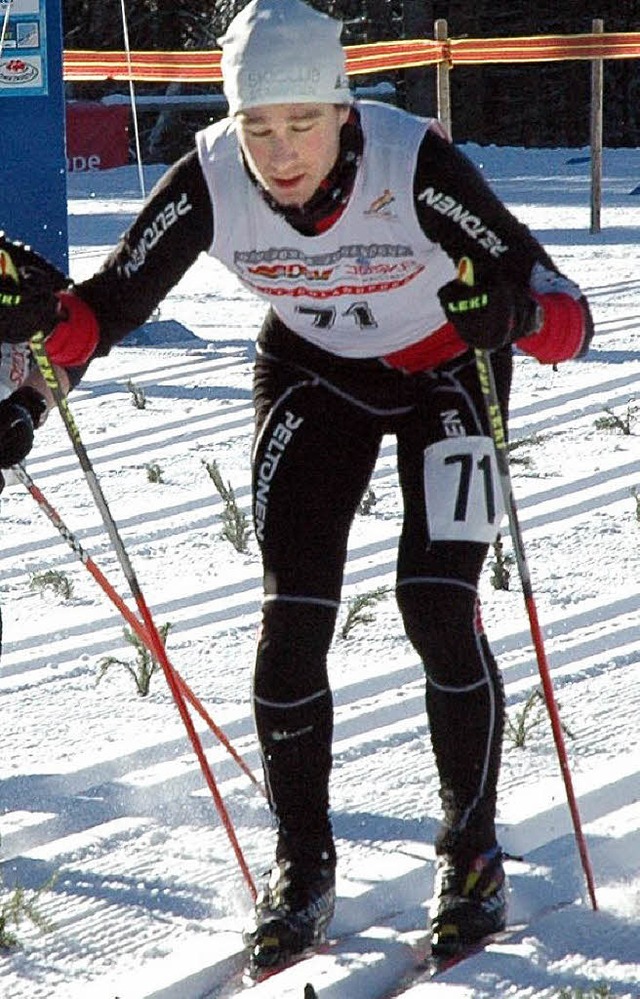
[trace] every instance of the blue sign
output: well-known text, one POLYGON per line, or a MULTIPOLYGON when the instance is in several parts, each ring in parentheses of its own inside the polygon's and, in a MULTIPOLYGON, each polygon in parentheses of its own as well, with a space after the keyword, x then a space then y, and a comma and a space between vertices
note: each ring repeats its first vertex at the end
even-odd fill
POLYGON ((11 94, 23 96, 30 94, 47 94, 46 24, 44 4, 41 0, 0 0, 0 15, 2 19, 0 74, 0 95, 5 96, 11 94))
POLYGON ((68 242, 64 91, 62 71, 62 29, 61 0, 0 0, 0 228, 10 237, 28 243, 62 269, 68 271, 68 242))

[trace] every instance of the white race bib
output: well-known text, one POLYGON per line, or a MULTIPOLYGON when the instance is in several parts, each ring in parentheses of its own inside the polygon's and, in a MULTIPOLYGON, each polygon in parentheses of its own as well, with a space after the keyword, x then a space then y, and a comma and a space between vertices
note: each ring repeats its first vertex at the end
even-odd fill
POLYGON ((444 439, 426 448, 424 454, 424 481, 429 534, 433 541, 468 541, 490 543, 495 540, 505 511, 493 441, 487 436, 463 436, 444 439))

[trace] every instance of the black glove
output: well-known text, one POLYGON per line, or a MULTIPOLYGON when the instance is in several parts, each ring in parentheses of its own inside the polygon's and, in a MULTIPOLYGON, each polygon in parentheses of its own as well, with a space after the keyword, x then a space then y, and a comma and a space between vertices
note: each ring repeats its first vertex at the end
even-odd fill
POLYGON ((542 321, 542 310, 538 303, 519 287, 505 281, 470 286, 459 279, 454 279, 439 289, 438 296, 447 318, 455 327, 461 338, 471 347, 489 350, 496 350, 538 330, 542 321))
POLYGON ((57 322, 58 302, 54 292, 70 286, 70 279, 28 246, 10 240, 0 231, 0 341, 18 343, 27 341, 36 333, 41 331, 48 335, 57 322))
POLYGON ((27 456, 33 445, 34 431, 47 409, 47 405, 42 395, 30 386, 23 386, 0 402, 0 468, 8 468, 20 462, 27 456))

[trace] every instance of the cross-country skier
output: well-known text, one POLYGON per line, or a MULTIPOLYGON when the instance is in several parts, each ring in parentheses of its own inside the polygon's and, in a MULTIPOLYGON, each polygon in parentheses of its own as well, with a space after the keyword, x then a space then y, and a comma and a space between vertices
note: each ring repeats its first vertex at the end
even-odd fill
MULTIPOLYGON (((81 300, 68 296, 64 290, 70 282, 62 273, 22 245, 9 243, 0 232, 0 493, 5 486, 6 470, 22 461, 29 453, 33 444, 34 430, 44 422, 49 408, 53 405, 53 398, 37 368, 25 341, 27 337, 43 328, 49 331, 55 326, 55 331, 47 340, 47 349, 66 391, 69 386, 69 374, 64 365, 78 366, 88 359, 97 339, 97 323, 93 339, 88 335, 78 340, 75 331, 75 324, 68 324, 65 302, 69 301, 74 311, 87 309, 81 300), (71 340, 67 335, 71 330, 71 340)), ((2 620, 0 611, 0 654, 2 647, 2 620)), ((87 311, 90 322, 93 315, 87 311)))
MULTIPOLYGON (((276 860, 246 935, 254 970, 276 967, 320 939, 334 911, 336 854, 329 808, 329 780, 332 761, 332 699, 326 663, 339 605, 349 529, 374 467, 383 435, 395 435, 404 514, 397 564, 397 598, 408 637, 425 665, 428 724, 441 786, 443 822, 435 844, 438 864, 432 920, 433 951, 449 952, 505 926, 503 854, 496 838, 495 813, 505 706, 501 678, 483 630, 478 605, 478 581, 488 548, 498 529, 500 504, 494 456, 472 347, 490 350, 504 419, 507 413, 514 346, 548 364, 584 354, 593 331, 589 308, 576 283, 562 275, 534 236, 507 210, 469 160, 450 142, 438 123, 381 103, 353 100, 346 77, 340 23, 299 0, 251 0, 230 24, 220 44, 228 117, 197 133, 194 148, 169 169, 100 271, 72 291, 97 318, 102 354, 142 323, 203 251, 220 260, 269 307, 258 338, 254 385, 256 432, 253 459, 253 516, 263 562, 265 592, 253 687, 255 717, 277 837, 276 860), (457 264, 465 256, 474 264, 475 287, 457 279, 457 264)), ((92 345, 91 322, 77 319, 77 342, 92 345)))

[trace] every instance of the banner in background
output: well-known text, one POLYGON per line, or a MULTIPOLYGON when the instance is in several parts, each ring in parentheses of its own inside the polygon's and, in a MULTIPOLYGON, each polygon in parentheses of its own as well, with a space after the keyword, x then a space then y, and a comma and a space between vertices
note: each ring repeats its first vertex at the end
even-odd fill
POLYGON ((129 162, 129 138, 128 127, 130 111, 127 105, 105 106, 97 102, 87 102, 79 101, 66 103, 66 116, 67 170, 73 173, 95 170, 102 170, 125 165, 129 162))

